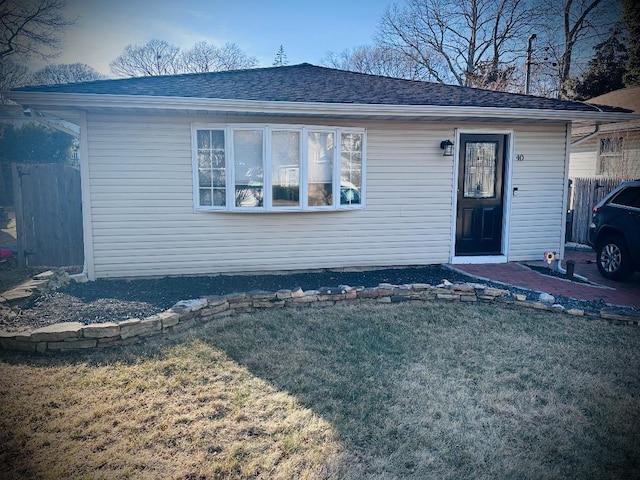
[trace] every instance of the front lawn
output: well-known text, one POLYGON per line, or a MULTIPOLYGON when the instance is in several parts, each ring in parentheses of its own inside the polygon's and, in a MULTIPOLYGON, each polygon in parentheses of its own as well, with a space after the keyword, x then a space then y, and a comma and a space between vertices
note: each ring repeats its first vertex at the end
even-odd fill
POLYGON ((518 478, 634 478, 640 475, 640 329, 545 312, 494 305, 437 304, 431 305, 398 304, 268 311, 238 316, 147 345, 65 356, 35 357, 5 353, 0 358, 0 463, 4 478, 130 478, 134 479, 295 478, 518 478))

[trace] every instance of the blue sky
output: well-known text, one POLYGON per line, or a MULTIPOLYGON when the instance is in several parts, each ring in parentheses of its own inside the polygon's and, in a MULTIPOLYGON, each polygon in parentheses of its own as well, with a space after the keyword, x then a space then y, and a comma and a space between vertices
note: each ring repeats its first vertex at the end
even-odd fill
MULTIPOLYGON (((225 0, 70 0, 66 12, 77 19, 77 25, 65 34, 65 49, 54 63, 87 63, 105 75, 110 73, 108 64, 130 44, 142 45, 152 38, 165 40, 182 48, 187 48, 199 41, 205 40, 221 46, 228 42, 236 43, 245 53, 258 58, 260 66, 271 66, 281 43, 290 64, 306 62, 319 64, 328 51, 340 52, 344 49, 371 43, 379 20, 385 9, 394 0, 325 0, 318 2, 283 0, 225 0)), ((34 64, 33 69, 43 65, 34 64)))

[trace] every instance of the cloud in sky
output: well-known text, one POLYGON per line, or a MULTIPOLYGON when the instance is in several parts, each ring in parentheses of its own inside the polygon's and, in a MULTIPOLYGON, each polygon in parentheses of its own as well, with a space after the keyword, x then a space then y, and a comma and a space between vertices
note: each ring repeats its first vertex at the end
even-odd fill
MULTIPOLYGON (((235 43, 247 54, 258 58, 261 66, 271 65, 279 46, 283 45, 290 63, 310 62, 318 64, 328 51, 338 51, 371 42, 379 19, 390 0, 326 0, 321 3, 289 0, 239 0, 235 1, 205 0, 69 0, 67 15, 77 18, 77 26, 68 30, 65 35, 65 49, 53 62, 58 63, 85 62, 104 74, 110 74, 109 65, 129 44, 144 44, 153 38, 165 40, 182 48, 188 48, 198 41, 206 40, 220 46, 228 42, 235 43)), ((43 67, 43 63, 33 63, 31 69, 43 67)))

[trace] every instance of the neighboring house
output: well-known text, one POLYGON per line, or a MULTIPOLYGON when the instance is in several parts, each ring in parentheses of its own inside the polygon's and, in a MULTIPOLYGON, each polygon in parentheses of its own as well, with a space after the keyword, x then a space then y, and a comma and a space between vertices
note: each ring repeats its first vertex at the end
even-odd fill
POLYGON ((85 269, 89 278, 158 276, 352 267, 539 260, 547 250, 563 254, 570 135, 572 123, 589 125, 632 119, 625 109, 595 107, 582 103, 375 76, 302 64, 290 66, 201 74, 122 79, 16 89, 7 95, 24 106, 72 121, 81 126, 80 153, 83 194, 85 269))
MULTIPOLYGON (((572 132, 572 145, 571 149, 569 174, 570 178, 583 177, 609 177, 640 178, 640 119, 630 121, 601 125, 593 135, 587 136, 596 129, 582 127, 574 128, 572 132)), ((612 107, 622 107, 640 114, 640 87, 633 87, 614 91, 588 100, 590 104, 612 107)))

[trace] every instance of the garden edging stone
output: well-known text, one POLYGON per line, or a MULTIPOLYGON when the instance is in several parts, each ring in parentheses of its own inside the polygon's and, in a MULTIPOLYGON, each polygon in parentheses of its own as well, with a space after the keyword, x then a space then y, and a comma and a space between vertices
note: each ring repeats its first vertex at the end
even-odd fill
POLYGON ((336 288, 323 287, 316 290, 279 290, 274 292, 258 291, 213 296, 197 299, 180 301, 168 310, 145 318, 85 325, 79 322, 65 322, 21 332, 0 332, 0 349, 40 353, 79 350, 129 345, 142 342, 149 337, 180 332, 221 318, 263 309, 329 307, 333 305, 354 305, 366 303, 431 302, 492 302, 556 312, 573 316, 600 318, 618 324, 639 325, 640 317, 612 307, 602 308, 598 314, 577 309, 566 309, 561 305, 525 300, 519 294, 477 283, 453 283, 447 282, 434 286, 420 283, 401 285, 383 284, 370 288, 342 285, 336 288))

